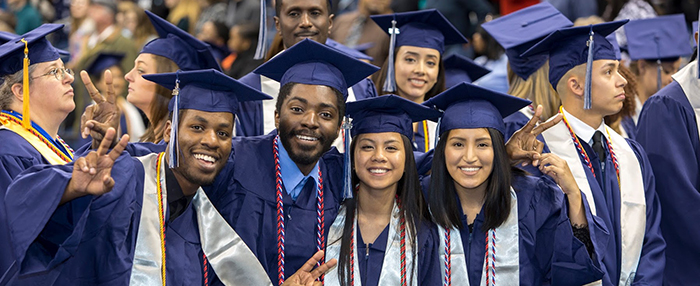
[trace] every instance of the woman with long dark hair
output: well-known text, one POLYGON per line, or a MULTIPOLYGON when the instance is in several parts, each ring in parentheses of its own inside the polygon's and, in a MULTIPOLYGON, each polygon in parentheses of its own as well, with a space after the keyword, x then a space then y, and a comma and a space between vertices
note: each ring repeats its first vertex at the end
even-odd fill
MULTIPOLYGON (((390 54, 379 72, 374 74, 372 78, 380 94, 394 93, 404 98, 419 104, 445 90, 445 73, 442 60, 445 45, 467 43, 466 38, 438 11, 433 9, 422 11, 370 16, 384 31, 398 31, 395 35, 390 35, 394 44, 390 45, 390 54)), ((435 131, 436 125, 424 120, 413 125, 413 135, 409 137, 413 143, 413 150, 421 152, 428 152, 434 144, 435 131)))
POLYGON ((348 154, 352 154, 351 185, 354 189, 352 198, 345 200, 329 232, 327 252, 327 260, 337 258, 340 265, 325 276, 325 285, 436 285, 441 283, 437 255, 437 235, 435 226, 429 222, 427 205, 420 191, 420 185, 409 137, 412 133, 412 122, 437 118, 440 113, 394 95, 380 97, 347 103, 347 113, 354 119, 351 131, 353 138, 348 154))
MULTIPOLYGON (((427 196, 432 217, 439 228, 442 273, 452 273, 443 277, 445 285, 581 285, 600 279, 603 274, 596 259, 592 259, 597 236, 589 234, 587 225, 594 225, 585 198, 581 193, 565 161, 551 154, 543 154, 538 169, 550 177, 532 177, 511 166, 505 149, 503 116, 509 115, 530 103, 526 100, 488 90, 463 82, 424 104, 444 111, 439 131, 441 135, 433 159, 431 176, 425 179, 424 186, 429 185, 427 196)), ((592 227, 595 234, 603 231, 592 227)))

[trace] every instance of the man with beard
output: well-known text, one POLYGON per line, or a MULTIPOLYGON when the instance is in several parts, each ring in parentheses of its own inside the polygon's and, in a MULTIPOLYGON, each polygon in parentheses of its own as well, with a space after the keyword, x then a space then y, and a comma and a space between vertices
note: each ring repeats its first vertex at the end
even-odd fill
MULTIPOLYGON (((334 15, 330 13, 330 0, 277 0, 275 6, 276 16, 274 17, 277 30, 282 39, 285 49, 290 47, 305 39, 310 39, 319 43, 325 43, 332 29, 334 15)), ((236 132, 237 136, 256 136, 266 134, 276 128, 274 112, 276 110, 275 99, 271 101, 254 101, 242 103, 237 119, 236 132)), ((240 81, 276 99, 280 89, 280 83, 264 75, 254 72, 241 77, 240 81)), ((346 100, 351 101, 377 96, 376 88, 370 79, 363 79, 348 86, 353 88, 346 88, 348 95, 346 100)))
MULTIPOLYGON (((115 133, 111 127, 98 149, 79 159, 71 166, 37 166, 20 176, 7 191, 11 197, 7 202, 11 234, 20 265, 19 275, 9 284, 76 285, 161 285, 181 283, 187 285, 272 285, 264 269, 255 261, 255 257, 213 206, 200 186, 211 184, 226 164, 231 148, 234 118, 239 101, 268 99, 264 95, 214 69, 149 75, 144 77, 176 92, 169 109, 174 117, 166 123, 165 143, 169 141, 167 151, 134 158, 120 155, 126 146, 129 136, 124 136, 110 153, 106 152, 115 133)), ((306 266, 287 285, 312 284, 315 278, 306 266)), ((323 256, 318 253, 307 265, 313 265, 323 256)), ((325 266, 317 269, 315 277, 329 268, 325 266)))

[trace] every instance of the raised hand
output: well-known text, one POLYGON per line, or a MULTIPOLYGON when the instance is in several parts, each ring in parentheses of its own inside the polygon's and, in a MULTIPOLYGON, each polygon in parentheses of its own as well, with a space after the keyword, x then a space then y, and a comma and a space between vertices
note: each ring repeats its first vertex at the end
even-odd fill
POLYGON ((323 285, 320 281, 316 281, 317 278, 324 274, 330 269, 334 267, 337 263, 337 259, 332 259, 325 263, 314 269, 318 261, 322 260, 324 256, 324 251, 319 250, 294 274, 285 281, 281 286, 318 286, 323 285))
POLYGON ((539 124, 543 108, 541 105, 538 105, 534 115, 527 124, 513 134, 506 144, 506 149, 509 157, 514 164, 522 164, 523 167, 529 164, 537 167, 540 163, 540 157, 544 144, 535 138, 546 130, 560 122, 562 118, 562 114, 558 114, 550 119, 543 123, 539 124))
POLYGON ((566 195, 568 202, 568 214, 571 224, 582 227, 587 225, 587 221, 583 204, 581 192, 566 161, 556 155, 551 153, 541 155, 539 170, 544 174, 551 177, 559 186, 566 195))
POLYGON ((107 92, 105 97, 99 92, 92 82, 86 71, 82 70, 80 75, 90 96, 95 103, 87 107, 81 117, 81 137, 86 139, 89 134, 93 139, 93 147, 99 145, 102 140, 107 129, 111 127, 117 130, 118 128, 121 114, 116 102, 116 95, 113 86, 112 74, 109 70, 105 70, 104 75, 105 81, 107 85, 107 92))
POLYGON ((86 195, 100 195, 109 192, 114 185, 114 181, 110 174, 115 161, 119 157, 126 147, 128 142, 128 135, 122 136, 117 145, 108 153, 109 146, 116 136, 116 131, 112 128, 108 128, 105 134, 104 138, 96 151, 91 151, 87 156, 79 158, 75 161, 71 179, 68 184, 61 200, 61 204, 76 198, 86 195))

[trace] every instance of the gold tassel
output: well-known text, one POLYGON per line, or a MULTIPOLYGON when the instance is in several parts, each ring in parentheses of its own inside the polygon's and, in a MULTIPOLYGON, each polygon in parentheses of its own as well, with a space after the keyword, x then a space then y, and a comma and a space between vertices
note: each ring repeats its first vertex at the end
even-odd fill
POLYGON ((24 39, 20 40, 25 44, 23 66, 23 104, 22 121, 22 125, 26 130, 31 128, 30 114, 29 91, 29 69, 28 46, 28 42, 24 39))

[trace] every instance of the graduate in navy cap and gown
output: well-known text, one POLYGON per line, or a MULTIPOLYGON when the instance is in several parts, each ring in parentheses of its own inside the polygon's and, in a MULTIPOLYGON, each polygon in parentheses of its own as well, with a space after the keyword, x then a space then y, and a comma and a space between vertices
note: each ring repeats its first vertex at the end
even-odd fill
MULTIPOLYGON (((166 88, 144 79, 142 75, 148 74, 205 69, 214 69, 221 70, 219 65, 214 56, 210 45, 198 40, 190 34, 156 15, 146 10, 147 16, 156 30, 159 37, 147 43, 143 48, 134 62, 134 67, 123 76, 127 82, 127 101, 135 106, 143 112, 147 118, 149 123, 142 137, 131 139, 146 142, 158 143, 162 141, 164 134, 164 126, 168 116, 168 103, 172 96, 172 91, 166 88)), ((81 119, 81 134, 83 138, 101 136, 96 132, 86 132, 86 123, 92 119, 102 122, 101 118, 95 118, 94 112, 98 109, 101 116, 110 118, 118 123, 120 118, 116 105, 117 95, 109 92, 100 91, 95 87, 88 74, 81 72, 81 77, 92 99, 96 104, 87 107, 81 119)), ((104 74, 107 85, 112 82, 113 74, 104 74)), ((102 126, 102 133, 108 127, 102 126)), ((115 127, 117 124, 109 124, 115 127)))
POLYGON ((681 58, 692 54, 692 48, 687 40, 690 36, 687 31, 685 16, 681 14, 677 14, 630 21, 624 28, 627 39, 627 51, 631 61, 629 65, 632 72, 636 77, 637 85, 636 97, 634 99, 634 114, 628 117, 623 118, 621 122, 624 134, 622 134, 625 138, 635 139, 636 127, 642 107, 646 100, 662 88, 671 83, 673 75, 681 68, 681 58))
POLYGON ((648 158, 639 144, 612 131, 603 122, 603 117, 619 112, 625 99, 624 86, 627 82, 618 72, 618 63, 612 45, 604 38, 628 21, 625 20, 589 26, 561 29, 551 34, 527 51, 523 56, 548 53, 550 58, 549 80, 561 98, 563 119, 560 123, 542 133, 548 149, 567 162, 581 191, 587 199, 593 213, 602 219, 611 236, 602 248, 596 248, 603 265, 605 274, 601 285, 661 285, 663 279, 665 243, 660 230, 661 215, 659 202, 655 189, 654 177, 648 158))
POLYGON ((528 105, 529 101, 468 84, 463 82, 424 103, 443 111, 440 127, 440 141, 435 150, 431 176, 425 178, 423 184, 434 220, 439 225, 441 273, 450 273, 442 277, 444 285, 581 285, 600 279, 604 275, 594 250, 607 240, 607 232, 603 226, 596 224, 584 197, 579 190, 566 162, 554 154, 544 154, 539 165, 540 170, 549 176, 539 177, 526 176, 524 172, 511 166, 507 159, 503 135, 505 128, 503 118, 528 105))
POLYGON ((214 207, 201 186, 211 184, 226 164, 229 155, 235 114, 239 101, 264 99, 268 97, 214 69, 151 75, 145 75, 148 79, 176 91, 169 107, 173 118, 166 123, 168 150, 139 157, 119 156, 126 146, 127 136, 123 137, 114 149, 107 153, 114 131, 106 135, 99 148, 72 164, 60 167, 36 166, 26 172, 11 185, 7 203, 11 233, 20 266, 19 276, 10 284, 21 285, 24 278, 36 284, 39 277, 44 285, 272 285, 266 273, 245 244, 214 207))
MULTIPOLYGON (((276 16, 274 16, 277 34, 281 36, 283 45, 285 49, 289 48, 304 39, 310 39, 319 43, 326 43, 330 33, 333 22, 333 17, 330 0, 312 0, 290 1, 277 0, 275 8, 276 16)), ((244 83, 273 97, 272 101, 262 101, 250 102, 242 104, 236 127, 236 134, 240 136, 255 136, 267 134, 276 129, 274 111, 276 110, 275 101, 282 85, 277 81, 254 71, 239 79, 244 83)), ((377 92, 372 81, 368 79, 364 79, 348 86, 347 97, 348 102, 377 96, 377 92)), ((258 45, 256 52, 256 59, 262 59, 266 52, 266 45, 265 40, 267 32, 264 21, 261 21, 258 45)))
POLYGON ((482 24, 483 29, 487 31, 505 50, 508 58, 508 74, 509 88, 507 93, 514 96, 532 101, 532 104, 524 107, 519 111, 505 118, 505 139, 508 140, 514 132, 523 127, 533 116, 538 105, 543 105, 542 117, 546 119, 556 115, 561 102, 548 81, 549 68, 547 64, 548 58, 546 54, 527 57, 521 57, 521 54, 552 32, 558 29, 574 25, 569 19, 546 1, 539 4, 531 6, 482 24))
POLYGON ((0 84, 0 136, 2 143, 0 150, 0 243, 6 247, 0 248, 0 278, 13 263, 15 257, 9 240, 4 203, 5 193, 8 187, 18 174, 34 165, 41 164, 62 165, 73 161, 73 149, 58 136, 59 127, 69 113, 74 110, 73 91, 71 84, 74 79, 72 70, 66 69, 57 49, 51 45, 46 36, 62 28, 60 24, 45 24, 23 35, 4 34, 2 39, 5 43, 0 48, 0 73, 2 84, 0 84))
POLYGON ((445 70, 446 77, 445 78, 445 88, 448 89, 462 82, 471 83, 491 72, 492 71, 479 65, 472 60, 464 56, 458 54, 454 54, 444 58, 443 63, 445 70))
POLYGON ((300 42, 262 65, 254 71, 282 84, 277 98, 275 116, 278 129, 264 136, 234 138, 229 163, 212 187, 212 200, 215 206, 256 256, 275 285, 281 284, 318 250, 325 249, 326 235, 337 214, 341 199, 343 158, 331 145, 338 135, 345 112, 345 99, 348 87, 374 73, 378 69, 327 46, 308 39, 300 42))
POLYGON ((385 95, 380 97, 348 103, 347 114, 353 119, 351 132, 353 139, 351 146, 345 156, 352 157, 346 161, 350 183, 345 190, 350 198, 343 203, 329 233, 326 259, 337 258, 340 265, 325 276, 325 285, 439 285, 441 275, 438 258, 438 240, 435 225, 431 223, 426 203, 422 195, 410 139, 413 133, 412 122, 436 119, 440 114, 436 111, 395 95, 385 95))
MULTIPOLYGON (((445 90, 445 68, 443 62, 443 54, 446 45, 464 44, 469 41, 438 11, 434 9, 428 10, 381 15, 370 16, 385 32, 389 33, 391 42, 388 56, 380 72, 375 74, 373 78, 381 94, 395 94, 419 104, 445 90)), ((414 134, 412 140, 414 144, 414 151, 427 152, 432 149, 435 143, 436 123, 426 120, 414 124, 414 134)))
MULTIPOLYGON (((700 281, 700 259, 700 243, 700 227, 696 221, 700 215, 700 163, 700 121, 700 75, 697 58, 672 76, 672 82, 652 96, 645 102, 638 120, 636 139, 645 150, 655 174, 657 192, 663 213, 661 220, 663 237, 667 241, 666 254, 666 267, 664 273, 664 285, 691 285, 700 281)), ((698 38, 697 31, 694 36, 696 42, 698 38)))

